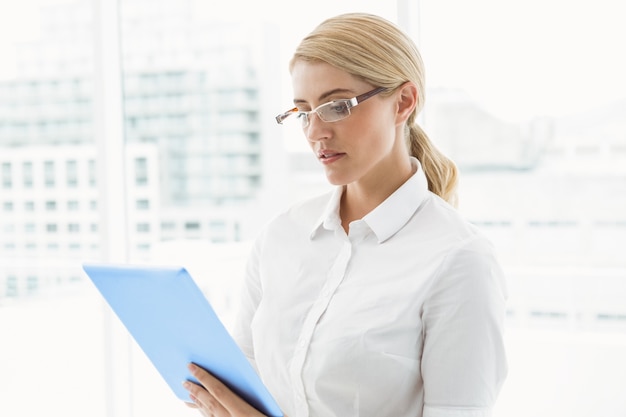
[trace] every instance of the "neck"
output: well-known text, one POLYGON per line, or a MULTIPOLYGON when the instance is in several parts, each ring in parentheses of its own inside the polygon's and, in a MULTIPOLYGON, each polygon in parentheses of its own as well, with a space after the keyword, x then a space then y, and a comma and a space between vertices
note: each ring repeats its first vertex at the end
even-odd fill
POLYGON ((355 182, 346 185, 341 198, 340 209, 340 215, 343 227, 347 234, 351 222, 362 218, 378 206, 410 178, 414 171, 409 159, 407 158, 406 163, 395 166, 393 170, 387 170, 386 175, 378 175, 374 176, 370 179, 361 179, 355 182))

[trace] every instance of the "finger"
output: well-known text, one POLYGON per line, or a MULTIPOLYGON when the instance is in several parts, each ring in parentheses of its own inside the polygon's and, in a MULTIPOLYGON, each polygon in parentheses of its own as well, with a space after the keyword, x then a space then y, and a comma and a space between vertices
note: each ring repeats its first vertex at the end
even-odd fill
POLYGON ((190 408, 200 411, 201 415, 205 417, 211 417, 211 415, 209 414, 195 403, 191 402, 186 402, 185 400, 185 404, 190 408))
POLYGON ((202 386, 190 381, 185 381, 183 384, 184 388, 188 390, 190 394, 190 398, 204 414, 216 416, 224 415, 228 415, 227 411, 220 401, 202 386))
POLYGON ((203 385, 213 398, 217 400, 224 409, 228 410, 231 415, 254 415, 263 416, 259 412, 231 390, 218 379, 202 368, 194 364, 190 364, 189 369, 193 376, 203 385))

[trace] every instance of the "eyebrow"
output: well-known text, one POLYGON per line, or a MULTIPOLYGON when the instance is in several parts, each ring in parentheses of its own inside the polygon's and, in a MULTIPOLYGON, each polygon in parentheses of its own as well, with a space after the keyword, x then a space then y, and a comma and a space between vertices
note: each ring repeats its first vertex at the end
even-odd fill
MULTIPOLYGON (((318 101, 323 103, 327 98, 333 95, 340 93, 347 93, 354 94, 353 90, 341 88, 337 88, 326 92, 319 96, 318 101)), ((307 101, 303 99, 294 99, 293 101, 295 105, 305 103, 307 103, 307 101)))

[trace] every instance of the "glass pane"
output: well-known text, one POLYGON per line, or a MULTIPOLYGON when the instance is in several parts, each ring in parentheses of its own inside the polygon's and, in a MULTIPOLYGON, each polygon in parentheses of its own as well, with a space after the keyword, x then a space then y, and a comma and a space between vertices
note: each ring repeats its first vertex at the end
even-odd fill
POLYGON ((88 226, 99 221, 98 211, 90 209, 89 202, 98 198, 95 186, 86 181, 89 161, 97 159, 92 129, 93 45, 91 2, 26 0, 4 8, 0 16, 0 290, 0 416, 24 416, 57 413, 71 415, 105 415, 103 388, 92 390, 85 381, 102 379, 104 371, 102 356, 103 347, 102 304, 89 292, 79 262, 100 258, 100 236, 88 226), (39 387, 37 395, 25 388, 34 382, 39 387))
POLYGON ((494 241, 509 277, 508 334, 510 373, 498 403, 497 415, 516 416, 587 415, 620 416, 626 406, 621 390, 625 387, 626 363, 621 354, 626 348, 626 258, 623 254, 626 243, 626 152, 626 82, 626 60, 618 52, 626 35, 618 2, 602 0, 597 2, 533 1, 520 3, 483 0, 469 2, 421 0, 419 34, 427 72, 427 99, 422 123, 429 136, 457 162, 461 172, 460 209, 494 241))
POLYGON ((300 4, 271 1, 212 2, 185 0, 23 0, 0 12, 0 331, 2 338, 0 365, 0 415, 16 417, 55 413, 71 416, 190 415, 198 415, 176 399, 91 286, 81 269, 81 262, 119 260, 133 262, 177 263, 191 269, 227 325, 236 311, 239 280, 249 241, 267 219, 297 195, 291 191, 300 189, 287 173, 291 148, 302 149, 301 132, 285 135, 272 124, 274 114, 292 101, 287 64, 295 43, 326 16, 358 8, 395 18, 395 4, 373 1, 322 2, 305 14, 300 4), (31 387, 34 378, 42 389, 34 402, 31 387))

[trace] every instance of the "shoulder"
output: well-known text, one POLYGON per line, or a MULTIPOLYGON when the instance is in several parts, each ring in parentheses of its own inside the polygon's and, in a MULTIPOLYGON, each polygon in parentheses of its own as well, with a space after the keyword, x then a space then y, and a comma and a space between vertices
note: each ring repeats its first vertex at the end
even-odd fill
POLYGON ((421 209, 423 210, 423 223, 429 225, 423 228, 428 235, 426 238, 430 240, 439 247, 442 256, 436 276, 437 285, 458 285, 462 282, 466 285, 487 285, 499 288, 498 292, 506 293, 504 276, 499 263, 496 249, 488 237, 477 227, 470 222, 456 209, 435 195, 432 195, 421 209))
POLYGON ((425 199, 423 204, 419 207, 413 220, 413 227, 419 230, 419 235, 437 244, 443 250, 448 251, 472 242, 482 242, 482 244, 489 244, 488 240, 481 230, 464 217, 461 212, 435 194, 429 192, 428 198, 425 199))

